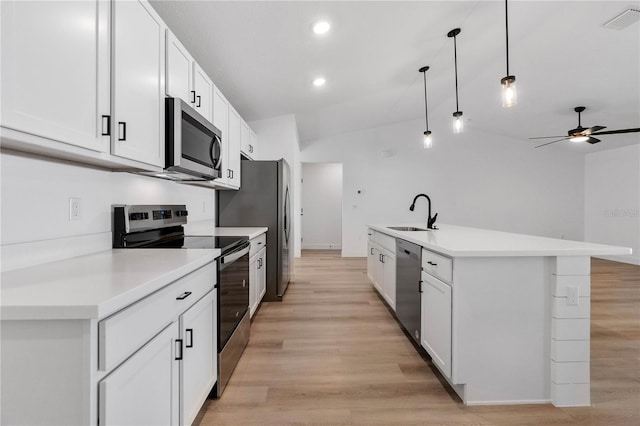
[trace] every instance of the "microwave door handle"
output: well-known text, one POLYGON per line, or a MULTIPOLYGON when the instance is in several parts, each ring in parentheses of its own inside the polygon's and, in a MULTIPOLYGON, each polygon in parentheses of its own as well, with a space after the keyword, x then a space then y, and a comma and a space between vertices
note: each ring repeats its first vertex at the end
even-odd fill
POLYGON ((221 164, 222 158, 222 149, 221 143, 217 135, 214 134, 214 135, 211 142, 209 154, 214 169, 219 169, 221 164), (219 148, 219 155, 217 159, 214 159, 213 155, 214 149, 214 145, 217 144, 219 148))

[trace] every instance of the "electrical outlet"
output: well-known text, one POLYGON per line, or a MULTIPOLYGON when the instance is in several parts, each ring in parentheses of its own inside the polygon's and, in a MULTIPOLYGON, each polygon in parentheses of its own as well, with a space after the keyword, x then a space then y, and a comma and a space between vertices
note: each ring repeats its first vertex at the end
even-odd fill
POLYGON ((71 197, 73 198, 69 198, 69 220, 71 221, 75 221, 80 220, 81 216, 81 199, 79 198, 75 198, 71 197))
POLYGON ((575 306, 579 305, 579 288, 577 287, 568 287, 567 290, 567 305, 571 306, 575 306))

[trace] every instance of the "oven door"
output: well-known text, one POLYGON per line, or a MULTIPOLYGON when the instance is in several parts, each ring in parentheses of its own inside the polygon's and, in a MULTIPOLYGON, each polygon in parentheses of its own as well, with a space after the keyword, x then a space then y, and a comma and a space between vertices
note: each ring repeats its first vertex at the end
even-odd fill
POLYGON ((219 285, 219 335, 218 349, 222 350, 233 333, 240 321, 248 310, 249 306, 249 249, 250 245, 247 240, 246 244, 241 245, 234 251, 223 255, 220 259, 219 268, 220 274, 219 285))
POLYGON ((183 180, 211 180, 220 177, 222 165, 222 155, 221 132, 207 120, 181 99, 175 98, 167 98, 165 102, 166 120, 166 134, 165 169, 170 172, 176 172, 186 175, 183 180))

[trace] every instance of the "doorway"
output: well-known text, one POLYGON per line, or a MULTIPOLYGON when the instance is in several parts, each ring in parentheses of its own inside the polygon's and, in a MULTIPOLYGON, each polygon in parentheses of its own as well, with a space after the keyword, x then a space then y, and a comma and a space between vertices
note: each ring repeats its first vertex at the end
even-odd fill
POLYGON ((302 189, 301 222, 302 236, 301 249, 306 250, 342 250, 342 209, 343 187, 343 165, 339 163, 302 163, 302 189))

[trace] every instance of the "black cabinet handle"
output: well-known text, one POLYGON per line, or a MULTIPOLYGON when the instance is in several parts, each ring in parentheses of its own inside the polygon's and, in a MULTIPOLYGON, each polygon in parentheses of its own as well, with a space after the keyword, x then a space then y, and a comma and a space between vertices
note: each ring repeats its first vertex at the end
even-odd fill
POLYGON ((191 92, 192 98, 191 103, 195 103, 196 101, 196 93, 193 89, 191 92))
POLYGON ((190 296, 193 293, 189 291, 186 291, 181 295, 176 298, 176 300, 183 300, 190 296))
POLYGON ((428 264, 433 266, 437 266, 437 263, 434 263, 430 261, 427 261, 428 264))
POLYGON ((373 254, 373 248, 370 248, 370 252, 372 256, 373 254))
POLYGON ((253 146, 251 145, 249 145, 249 152, 252 153, 253 153, 253 146))
POLYGON ((192 348, 193 346, 193 329, 189 329, 191 328, 185 330, 186 338, 187 338, 186 341, 187 342, 185 346, 187 348, 192 348))
POLYGON ((111 119, 110 115, 102 115, 102 136, 106 136, 111 134, 111 119), (106 120, 106 132, 105 129, 105 118, 106 120))
POLYGON ((119 135, 120 135, 118 139, 120 141, 126 141, 126 122, 118 122, 119 130, 119 135))
POLYGON ((181 339, 176 339, 175 342, 177 344, 176 349, 176 355, 175 360, 182 360, 183 358, 183 350, 182 346, 183 340, 181 339), (178 354, 179 352, 179 356, 178 354))
POLYGON ((197 97, 196 95, 197 103, 196 107, 201 107, 201 96, 198 95, 197 97))
POLYGON ((419 293, 422 293, 423 292, 422 288, 422 284, 423 282, 421 279, 419 282, 418 280, 419 293))

